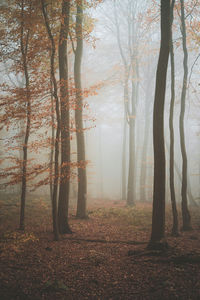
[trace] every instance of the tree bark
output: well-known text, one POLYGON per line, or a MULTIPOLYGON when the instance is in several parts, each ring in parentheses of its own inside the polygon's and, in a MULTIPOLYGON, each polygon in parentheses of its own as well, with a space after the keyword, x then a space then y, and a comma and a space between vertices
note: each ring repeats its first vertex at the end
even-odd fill
POLYGON ((173 218, 172 235, 177 237, 178 233, 178 214, 177 210, 175 193, 174 178, 174 133, 173 122, 174 112, 175 92, 175 73, 174 54, 173 41, 172 34, 173 14, 173 12, 175 0, 173 0, 171 5, 170 12, 171 29, 170 32, 170 53, 171 73, 171 91, 170 112, 169 121, 170 141, 170 171, 170 179, 169 177, 170 183, 170 190, 171 198, 172 210, 173 218))
POLYGON ((87 216, 86 208, 87 194, 87 179, 86 172, 85 149, 85 143, 83 127, 82 110, 83 112, 83 101, 81 85, 81 66, 83 43, 82 29, 83 15, 83 10, 82 6, 83 6, 82 0, 76 0, 77 5, 76 24, 76 36, 77 46, 75 51, 74 74, 76 93, 76 103, 75 118, 76 126, 77 148, 78 175, 78 190, 77 209, 76 216, 79 218, 86 218, 87 216))
POLYGON ((154 101, 153 124, 153 134, 154 156, 154 171, 153 204, 152 223, 152 227, 151 238, 148 247, 151 248, 156 248, 159 243, 166 244, 166 242, 161 243, 165 236, 165 159, 164 136, 164 106, 165 100, 166 80, 168 63, 169 53, 170 31, 170 0, 161 0, 161 40, 160 51, 157 69, 156 80, 155 97, 154 101))
POLYGON ((191 218, 188 207, 187 194, 187 158, 185 142, 184 121, 185 111, 186 89, 187 89, 188 69, 188 54, 186 42, 186 34, 185 19, 184 4, 184 0, 180 0, 181 4, 181 22, 182 44, 184 56, 183 63, 184 72, 182 89, 181 98, 181 109, 179 121, 180 135, 181 152, 182 156, 182 185, 181 189, 182 203, 181 202, 182 208, 182 215, 183 225, 182 229, 185 231, 187 230, 191 230, 191 218))
POLYGON ((124 112, 123 128, 123 132, 122 149, 122 186, 121 195, 121 199, 123 202, 126 198, 126 189, 127 191, 126 184, 126 155, 127 133, 127 124, 126 115, 124 112))
POLYGON ((135 122, 136 112, 137 94, 137 87, 135 86, 134 77, 132 80, 132 86, 131 105, 131 113, 129 113, 129 162, 128 182, 127 199, 127 205, 132 207, 135 203, 135 197, 136 193, 135 188, 136 190, 135 173, 135 162, 136 164, 135 155, 135 122))
MULTIPOLYGON (((190 204, 196 207, 198 207, 198 205, 195 200, 192 194, 191 189, 189 178, 188 177, 187 184, 187 196, 190 202, 190 204)), ((181 172, 176 162, 176 160, 174 160, 174 168, 176 172, 177 176, 180 181, 181 183, 182 181, 182 179, 181 172)), ((169 146, 167 142, 166 143, 166 147, 169 153, 169 146)))
POLYGON ((150 134, 149 136, 150 131, 150 127, 149 124, 150 120, 149 116, 150 114, 150 110, 149 101, 148 103, 150 93, 151 81, 148 81, 146 85, 145 96, 145 114, 144 119, 145 117, 144 135, 144 139, 142 148, 141 163, 140 183, 140 201, 144 202, 147 200, 146 197, 146 187, 147 169, 147 165, 146 163, 147 159, 147 155, 149 140, 150 134))
MULTIPOLYGON (((50 68, 52 89, 51 91, 55 99, 56 109, 56 119, 57 123, 56 136, 55 143, 54 147, 55 147, 54 157, 54 178, 51 191, 52 191, 51 197, 52 203, 52 210, 53 228, 54 238, 55 240, 59 240, 58 220, 57 203, 58 180, 59 176, 59 148, 60 126, 60 119, 59 100, 58 95, 57 82, 55 76, 55 54, 56 52, 54 39, 52 34, 47 15, 45 8, 45 5, 44 0, 41 0, 43 16, 44 16, 45 24, 46 28, 51 44, 51 49, 50 68)), ((53 123, 52 126, 52 146, 54 143, 54 132, 53 123)), ((52 122, 54 123, 53 113, 54 115, 53 106, 53 102, 51 103, 52 111, 51 109, 52 117, 52 122)), ((52 158, 51 159, 51 168, 53 164, 53 150, 52 148, 51 154, 52 158)), ((53 174, 50 174, 50 176, 53 175, 53 174)), ((50 100, 53 101, 53 99, 50 100)), ((51 177, 50 180, 52 180, 51 177)))
POLYGON ((28 71, 27 54, 28 48, 29 34, 29 30, 27 31, 24 43, 24 1, 22 0, 21 3, 21 23, 20 42, 22 58, 23 68, 24 73, 25 77, 26 95, 26 127, 24 140, 23 151, 22 173, 22 180, 21 197, 20 218, 20 222, 19 229, 24 231, 25 227, 25 204, 26 200, 27 178, 27 169, 28 147, 28 142, 30 134, 31 114, 31 103, 29 75, 28 71))
POLYGON ((135 187, 134 183, 135 183, 134 173, 135 147, 135 120, 131 119, 130 118, 129 125, 129 165, 128 180, 127 199, 127 204, 128 206, 132 206, 134 205, 135 187))
POLYGON ((60 125, 61 127, 61 160, 60 183, 59 191, 58 212, 58 221, 59 231, 61 234, 68 233, 72 233, 68 223, 69 190, 70 170, 70 125, 69 102, 68 79, 68 67, 67 40, 69 32, 69 22, 70 4, 70 0, 62 0, 62 10, 60 35, 59 44, 59 63, 60 85, 60 97, 61 119, 60 125))

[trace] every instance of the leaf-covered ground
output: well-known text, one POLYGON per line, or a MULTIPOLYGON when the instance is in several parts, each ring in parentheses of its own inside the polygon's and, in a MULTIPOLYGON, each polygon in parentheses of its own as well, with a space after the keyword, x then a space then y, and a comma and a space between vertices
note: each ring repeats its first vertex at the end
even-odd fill
POLYGON ((45 299, 51 300, 64 299, 142 299, 162 300, 175 299, 186 300, 193 299, 200 300, 200 213, 198 209, 192 209, 193 231, 181 233, 180 237, 175 238, 170 236, 171 220, 171 212, 169 207, 167 211, 167 224, 166 228, 167 238, 170 248, 164 253, 146 250, 151 228, 151 204, 138 204, 132 208, 126 208, 123 202, 111 201, 96 201, 88 206, 89 216, 88 220, 79 220, 74 217, 74 209, 70 210, 70 224, 73 231, 73 235, 64 235, 59 242, 54 242, 51 230, 51 208, 48 202, 40 198, 28 200, 26 212, 26 233, 17 230, 19 210, 19 203, 11 197, 7 196, 0 201, 1 210, 0 215, 0 299, 30 299, 34 300, 45 299))

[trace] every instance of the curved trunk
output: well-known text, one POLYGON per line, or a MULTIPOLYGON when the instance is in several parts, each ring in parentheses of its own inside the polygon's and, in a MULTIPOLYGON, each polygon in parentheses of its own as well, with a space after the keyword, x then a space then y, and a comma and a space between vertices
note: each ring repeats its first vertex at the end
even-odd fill
POLYGON ((181 97, 181 109, 179 122, 180 134, 181 153, 182 155, 182 186, 181 190, 182 202, 182 213, 183 225, 182 229, 185 230, 190 230, 191 228, 191 219, 188 207, 187 194, 187 158, 185 142, 184 123, 185 109, 186 91, 187 87, 188 71, 188 55, 186 43, 186 34, 185 21, 184 4, 184 0, 181 0, 181 25, 182 39, 182 43, 184 55, 183 65, 184 69, 183 83, 181 97))
POLYGON ((161 0, 161 42, 160 51, 157 69, 156 80, 155 97, 154 101, 153 124, 153 134, 154 156, 154 177, 153 200, 152 228, 151 238, 148 247, 151 248, 156 248, 158 244, 162 242, 162 240, 165 236, 165 159, 164 136, 164 106, 165 100, 166 80, 168 63, 169 53, 170 31, 170 0, 161 0))

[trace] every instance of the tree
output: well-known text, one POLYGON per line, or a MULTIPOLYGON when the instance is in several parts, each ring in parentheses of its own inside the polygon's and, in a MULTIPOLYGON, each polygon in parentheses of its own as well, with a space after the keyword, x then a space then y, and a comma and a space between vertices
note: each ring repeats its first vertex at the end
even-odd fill
POLYGON ((171 91, 170 112, 169 120, 170 140, 170 189, 172 208, 173 220, 172 233, 173 237, 178 235, 178 214, 176 204, 175 192, 174 179, 174 133, 173 122, 174 112, 175 92, 175 70, 174 57, 173 38, 172 31, 173 17, 174 19, 173 13, 175 0, 173 0, 171 4, 170 15, 171 26, 170 37, 170 53, 171 73, 171 91))
POLYGON ((58 212, 58 220, 59 230, 61 234, 66 233, 72 233, 68 223, 69 190, 70 168, 70 118, 69 109, 70 111, 69 102, 68 77, 68 63, 67 42, 69 31, 69 22, 70 8, 71 2, 68 0, 62 0, 62 8, 61 23, 59 43, 59 63, 60 85, 60 106, 61 116, 60 120, 61 142, 61 160, 60 183, 59 191, 58 212))
MULTIPOLYGON (((15 84, 5 81, 1 86, 3 94, 1 94, 1 124, 7 125, 8 137, 8 143, 11 151, 7 152, 8 167, 1 172, 1 177, 6 176, 6 186, 15 185, 21 183, 20 229, 24 230, 25 226, 25 209, 27 189, 28 185, 33 187, 35 185, 33 182, 36 176, 48 169, 47 165, 38 163, 34 158, 34 153, 40 143, 41 132, 37 133, 47 120, 48 110, 48 101, 41 101, 42 97, 46 97, 46 74, 44 54, 46 51, 46 36, 41 25, 41 12, 38 1, 21 0, 23 1, 14 1, 5 7, 1 7, 1 20, 5 25, 2 31, 1 50, 1 60, 6 61, 9 67, 7 71, 10 77, 16 76, 22 84, 15 84), (19 148, 22 148, 22 157, 16 157, 16 149, 19 153, 19 148), (16 127, 21 127, 20 133, 16 131, 16 127), (6 25, 12 23, 11 27, 6 25)), ((48 138, 41 142, 45 144, 48 138)))
POLYGON ((186 40, 186 32, 185 19, 184 4, 184 0, 180 0, 181 6, 181 22, 182 44, 184 56, 183 63, 184 72, 182 88, 181 97, 181 109, 179 121, 180 137, 181 150, 182 158, 182 185, 181 189, 182 203, 182 213, 183 225, 182 229, 185 231, 187 230, 191 230, 191 218, 188 207, 187 198, 187 158, 185 142, 184 123, 185 110, 186 92, 187 88, 188 70, 188 54, 186 40))
POLYGON ((163 240, 165 236, 165 159, 164 136, 164 107, 165 99, 166 81, 168 62, 169 55, 170 35, 170 0, 161 0, 161 40, 159 57, 156 76, 156 82, 154 103, 153 122, 153 135, 154 157, 154 175, 153 198, 152 228, 151 237, 148 246, 150 248, 156 248, 158 244, 167 244, 163 240))
MULTIPOLYGON (((128 169, 127 198, 127 205, 131 206, 134 205, 136 184, 135 183, 135 166, 136 162, 135 157, 135 127, 136 111, 138 95, 138 68, 139 70, 137 58, 138 53, 137 44, 137 29, 135 23, 135 19, 137 7, 137 2, 134 4, 128 1, 126 4, 126 12, 124 12, 124 8, 119 7, 122 12, 123 10, 123 18, 126 18, 127 24, 127 30, 128 34, 127 39, 127 49, 123 49, 122 44, 116 3, 114 1, 114 14, 117 37, 117 41, 124 69, 124 102, 125 118, 124 122, 128 122, 129 136, 129 162, 128 169), (129 94, 129 84, 131 91, 129 94), (127 9, 130 12, 127 15, 127 9)), ((124 194, 126 180, 125 179, 125 147, 126 141, 125 136, 126 130, 126 126, 124 123, 124 137, 123 141, 122 166, 122 190, 124 194)))
MULTIPOLYGON (((52 85, 53 85, 52 89, 52 94, 55 99, 56 107, 56 114, 57 126, 56 133, 55 146, 53 140, 53 144, 55 148, 54 167, 54 176, 52 195, 52 207, 53 227, 54 239, 59 240, 58 218, 57 211, 57 192, 58 188, 59 168, 59 148, 60 126, 60 120, 59 101, 58 94, 57 83, 55 75, 55 58, 56 50, 55 43, 49 23, 44 0, 41 0, 42 8, 42 12, 44 17, 46 29, 51 43, 51 49, 50 54, 51 52, 50 61, 50 77, 52 85)), ((54 134, 54 129, 51 130, 53 130, 52 135, 52 139, 54 134)), ((51 111, 53 117, 54 112, 55 111, 51 111)))
POLYGON ((77 152, 78 174, 78 192, 77 207, 77 211, 76 216, 80 218, 86 218, 87 216, 86 208, 87 192, 87 179, 86 172, 85 149, 85 144, 83 126, 82 112, 83 110, 83 101, 81 85, 81 64, 83 44, 83 35, 82 31, 83 31, 82 27, 83 19, 83 0, 77 0, 76 3, 77 7, 76 20, 76 47, 75 52, 74 71, 74 75, 76 94, 76 103, 75 118, 76 126, 77 148, 77 152))
POLYGON ((26 99, 27 103, 26 108, 26 125, 24 143, 23 148, 23 152, 22 173, 22 184, 21 199, 20 220, 20 229, 24 231, 25 223, 24 225, 25 212, 25 208, 26 186, 26 182, 27 178, 26 176, 27 164, 27 160, 28 142, 30 133, 31 113, 31 103, 30 92, 29 73, 28 69, 27 52, 29 40, 29 28, 25 33, 24 22, 24 1, 22 0, 21 3, 21 26, 20 41, 20 45, 22 57, 23 69, 25 77, 26 95, 26 99))
POLYGON ((152 57, 151 55, 148 62, 147 69, 145 69, 146 81, 144 77, 143 82, 145 96, 144 121, 145 122, 144 129, 144 138, 142 148, 141 159, 141 163, 140 184, 140 200, 143 201, 147 201, 146 196, 147 176, 147 158, 149 150, 149 143, 151 128, 149 125, 151 121, 152 109, 152 105, 151 101, 152 97, 152 82, 154 78, 153 74, 154 68, 154 64, 152 64, 152 57))

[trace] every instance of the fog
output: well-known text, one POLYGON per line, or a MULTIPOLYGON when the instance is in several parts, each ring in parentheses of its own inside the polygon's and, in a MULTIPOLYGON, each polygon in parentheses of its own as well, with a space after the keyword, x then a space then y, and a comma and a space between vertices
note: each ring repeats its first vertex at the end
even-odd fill
MULTIPOLYGON (((137 1, 133 2, 127 1, 118 1, 114 9, 114 1, 105 1, 94 8, 88 9, 87 13, 93 20, 93 30, 88 41, 84 41, 82 64, 82 87, 89 89, 97 85, 95 94, 84 99, 85 107, 83 112, 84 118, 87 168, 88 199, 97 198, 101 199, 126 200, 123 194, 122 158, 124 148, 125 166, 126 195, 127 193, 129 158, 129 126, 126 120, 125 102, 128 101, 129 110, 131 106, 130 102, 132 83, 137 90, 135 94, 135 115, 128 116, 135 119, 134 156, 134 193, 135 201, 152 201, 153 185, 153 151, 152 122, 156 72, 159 52, 160 37, 159 20, 159 6, 155 6, 153 11, 149 1, 137 1), (128 79, 127 87, 129 100, 124 99, 125 74, 123 56, 129 65, 133 55, 137 73, 133 73, 128 79), (135 24, 130 26, 130 22, 135 24)), ((189 63, 188 61, 189 79, 187 91, 185 121, 186 147, 188 160, 188 182, 193 198, 199 201, 200 169, 199 151, 200 147, 199 134, 199 112, 200 108, 199 79, 200 59, 198 59, 199 45, 195 43, 188 37, 189 63)), ((181 44, 180 21, 176 16, 174 27, 175 75, 176 92, 174 120, 175 140, 175 160, 176 164, 175 173, 176 197, 180 200, 180 189, 181 185, 180 178, 182 164, 180 146, 179 127, 180 104, 183 74, 183 53, 181 44)), ((13 139, 18 130, 19 123, 14 122, 6 131, 6 124, 1 130, 1 158, 2 162, 1 169, 2 174, 5 166, 10 166, 4 158, 14 151, 17 158, 19 151, 11 149, 11 143, 18 144, 13 139)), ((166 199, 170 202, 169 183, 169 122, 170 88, 171 80, 169 63, 165 104, 166 180, 167 184, 166 199)), ((49 162, 50 149, 43 147, 35 151, 31 151, 29 159, 33 158, 36 163, 49 162)), ((1 82, 7 82, 11 85, 10 78, 19 85, 14 73, 5 74, 6 65, 1 63, 2 75, 1 82)), ((71 132, 71 160, 76 162, 76 141, 75 132, 71 132)), ((32 192, 31 180, 27 187, 30 193, 40 193, 49 195, 49 186, 42 186, 32 192)), ((40 130, 31 134, 30 141, 37 141, 39 135, 47 131, 50 136, 50 129, 45 125, 40 130)), ((77 175, 71 177, 71 198, 76 198, 77 188, 77 175)), ((8 192, 18 192, 18 187, 14 185, 5 187, 3 183, 2 190, 8 192)), ((71 53, 69 60, 69 72, 73 77, 73 58, 71 53)), ((76 174, 76 169, 72 169, 73 173, 76 174)), ((7 178, 2 178, 4 184, 7 178)), ((12 64, 8 60, 6 64, 12 64)), ((73 110, 71 114, 73 120, 73 110)))

